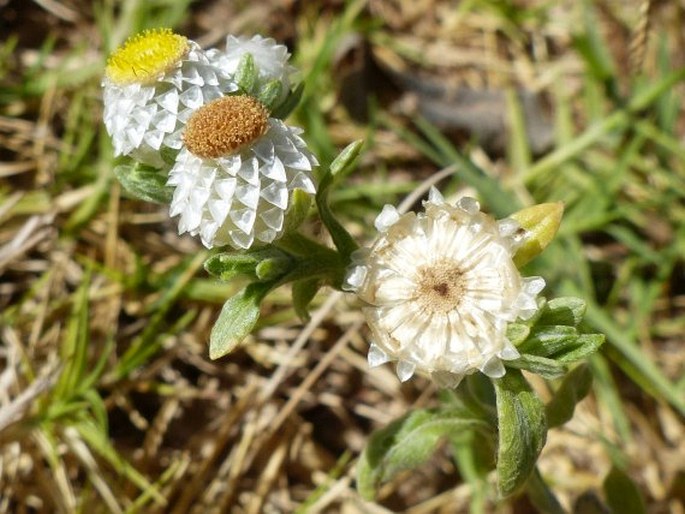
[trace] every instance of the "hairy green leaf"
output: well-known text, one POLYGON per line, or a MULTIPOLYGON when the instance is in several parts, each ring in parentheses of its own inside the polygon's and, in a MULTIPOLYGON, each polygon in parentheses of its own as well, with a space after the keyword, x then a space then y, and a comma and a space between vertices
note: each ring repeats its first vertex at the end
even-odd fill
POLYGON ((586 302, 580 298, 574 297, 559 297, 548 301, 543 308, 537 321, 537 325, 564 325, 576 327, 582 322, 586 309, 586 302))
POLYGON ((309 318, 309 314, 308 307, 321 286, 319 279, 311 279, 309 280, 303 280, 295 282, 292 286, 293 308, 302 321, 307 321, 309 318))
POLYGON ((602 484, 607 502, 613 513, 628 514, 646 514, 646 508, 643 496, 634 482, 627 474, 614 465, 602 484))
POLYGON ((115 167, 113 171, 123 188, 133 197, 146 201, 162 204, 169 204, 173 194, 173 188, 166 185, 167 178, 166 174, 155 168, 137 163, 133 165, 122 164, 115 167))
POLYGON ((378 486, 390 480, 401 471, 414 468, 426 461, 433 453, 441 439, 453 434, 470 429, 487 429, 487 423, 473 416, 467 409, 448 410, 434 409, 424 409, 413 411, 373 434, 359 459, 357 467, 357 487, 363 498, 372 499, 378 486))
POLYGON ((497 402, 499 436, 497 458, 498 489, 501 496, 506 497, 514 493, 523 486, 535 467, 538 456, 545 443, 547 430, 544 406, 542 402, 532 390, 520 371, 510 369, 502 378, 494 380, 497 402))
POLYGON ((566 376, 550 402, 546 405, 546 412, 548 428, 551 428, 562 425, 571 419, 576 405, 579 402, 588 394, 592 383, 592 374, 588 365, 584 364, 577 367, 566 376))
POLYGON ((210 335, 210 342, 209 355, 212 360, 217 359, 233 351, 252 330, 260 315, 260 303, 271 287, 271 284, 253 283, 229 299, 224 305, 210 335))

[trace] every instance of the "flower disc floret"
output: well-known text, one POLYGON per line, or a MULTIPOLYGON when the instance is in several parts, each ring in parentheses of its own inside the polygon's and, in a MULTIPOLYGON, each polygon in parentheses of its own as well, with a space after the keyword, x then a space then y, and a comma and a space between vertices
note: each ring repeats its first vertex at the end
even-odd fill
POLYGON ((108 58, 105 72, 108 79, 119 85, 125 85, 135 83, 146 84, 152 82, 172 68, 185 57, 190 48, 187 38, 173 33, 170 29, 151 29, 131 37, 108 58))
POLYGON ((253 142, 262 136, 268 128, 268 111, 259 101, 249 96, 226 96, 209 103, 196 111, 188 121, 183 137, 183 141, 190 152, 195 155, 202 158, 217 158, 227 156, 237 152, 243 147, 253 142))
POLYGON ((506 336, 507 325, 518 318, 529 319, 537 309, 536 295, 545 285, 541 277, 522 278, 512 259, 521 239, 520 227, 511 219, 498 221, 481 211, 477 201, 464 197, 455 205, 447 204, 436 190, 432 190, 428 201, 424 203, 425 212, 400 215, 392 206, 386 206, 375 222, 380 234, 370 249, 362 249, 353 255, 353 263, 346 278, 346 288, 355 292, 364 304, 363 311, 371 330, 373 339, 368 356, 371 365, 376 366, 389 361, 397 361, 397 375, 403 382, 416 373, 430 377, 441 387, 456 387, 466 374, 480 371, 493 378, 501 377, 506 372, 502 361, 519 358, 519 353, 506 336))

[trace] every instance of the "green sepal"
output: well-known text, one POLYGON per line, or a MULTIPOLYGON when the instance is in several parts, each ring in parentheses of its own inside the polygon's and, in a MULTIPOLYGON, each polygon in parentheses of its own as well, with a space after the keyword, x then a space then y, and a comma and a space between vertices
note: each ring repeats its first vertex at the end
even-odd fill
POLYGON ((571 371, 564 379, 552 398, 546 406, 546 412, 548 428, 561 426, 572 418, 576 404, 582 400, 589 392, 592 384, 592 374, 589 368, 586 364, 582 364, 571 371))
POLYGON ((497 483, 500 496, 506 497, 518 491, 525 483, 535 467, 538 456, 545 443, 547 430, 544 405, 518 370, 509 369, 503 377, 493 381, 495 386, 499 433, 497 459, 497 483))
POLYGON ((246 53, 241 57, 234 76, 235 81, 243 92, 248 94, 252 94, 257 82, 259 70, 257 68, 253 57, 250 53, 246 53))
POLYGON ((304 89, 304 84, 301 83, 293 90, 289 94, 280 104, 274 107, 271 113, 271 117, 282 119, 286 119, 298 105, 302 97, 304 89))
POLYGON ((488 430, 488 424, 465 409, 423 409, 413 411, 396 420, 386 427, 373 433, 359 459, 357 466, 357 488, 362 497, 369 500, 373 498, 378 487, 391 479, 401 471, 414 468, 425 462, 432 455, 440 441, 455 433, 471 429, 488 430))
POLYGON ((252 283, 235 295, 226 301, 215 324, 212 329, 210 336, 209 351, 210 359, 215 360, 228 354, 234 350, 252 330, 259 318, 261 301, 272 288, 273 283, 252 283))
POLYGON ((173 194, 173 188, 166 185, 167 177, 166 173, 156 168, 144 165, 140 163, 134 163, 133 165, 123 164, 115 166, 113 172, 125 190, 133 197, 141 200, 168 205, 171 201, 173 194))
POLYGON ((272 80, 263 85, 260 89, 257 95, 257 98, 270 112, 276 107, 276 103, 281 95, 281 92, 283 88, 283 83, 279 80, 272 80))
POLYGON ((244 252, 225 252, 214 254, 205 261, 204 266, 207 272, 223 281, 228 281, 238 276, 244 276, 257 281, 271 281, 286 274, 292 269, 293 261, 289 254, 272 245, 244 252))
POLYGON ((292 288, 293 308, 300 319, 304 322, 308 321, 310 317, 308 307, 311 302, 317 293, 321 285, 320 279, 303 280, 293 283, 292 288))
POLYGON ((352 237, 334 216, 329 205, 328 196, 333 185, 353 169, 354 165, 363 145, 363 141, 359 140, 350 144, 339 153, 323 176, 316 195, 316 201, 320 216, 322 221, 330 233, 336 247, 345 260, 349 260, 351 253, 357 249, 358 245, 352 237))

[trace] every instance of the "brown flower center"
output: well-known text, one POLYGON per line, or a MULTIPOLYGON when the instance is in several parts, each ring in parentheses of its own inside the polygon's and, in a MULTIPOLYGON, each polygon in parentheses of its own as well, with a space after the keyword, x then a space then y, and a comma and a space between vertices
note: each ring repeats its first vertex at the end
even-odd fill
POLYGON ((418 278, 416 292, 418 301, 429 311, 445 313, 457 308, 464 295, 465 289, 464 271, 452 260, 442 260, 430 266, 425 266, 417 270, 418 278))
POLYGON ((216 158, 223 157, 236 153, 265 134, 268 128, 268 109, 254 98, 249 96, 226 96, 211 102, 201 107, 190 117, 183 135, 184 142, 189 151, 200 158, 216 158))

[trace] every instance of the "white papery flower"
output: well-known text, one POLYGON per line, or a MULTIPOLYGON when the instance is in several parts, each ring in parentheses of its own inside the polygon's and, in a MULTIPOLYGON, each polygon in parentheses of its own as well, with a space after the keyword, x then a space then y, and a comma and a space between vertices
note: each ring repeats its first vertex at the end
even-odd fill
POLYGON ((268 111, 254 98, 247 96, 226 96, 202 107, 189 120, 183 138, 185 144, 169 174, 168 184, 175 187, 170 209, 170 216, 179 216, 179 234, 188 232, 192 235, 199 235, 206 248, 227 245, 240 249, 247 249, 255 243, 270 243, 282 235, 286 214, 294 189, 301 189, 311 194, 316 193, 311 171, 318 163, 299 136, 301 129, 287 126, 280 120, 268 117, 268 111))
POLYGON ((507 324, 517 319, 529 319, 537 310, 536 296, 546 285, 541 277, 523 278, 511 258, 522 239, 518 223, 509 218, 499 221, 480 211, 479 203, 471 198, 462 198, 455 206, 448 204, 433 188, 425 205, 425 213, 400 215, 394 207, 387 205, 375 221, 380 234, 370 249, 360 250, 353 255, 353 263, 346 278, 346 288, 355 292, 365 304, 363 311, 374 337, 367 357, 371 366, 377 366, 389 361, 397 361, 396 372, 401 381, 408 380, 415 372, 430 377, 441 387, 456 387, 464 376, 478 370, 493 378, 500 378, 506 372, 501 360, 518 359, 519 353, 506 336, 507 324))
POLYGON ((298 72, 295 67, 289 64, 290 54, 286 46, 278 43, 273 38, 265 38, 259 34, 251 37, 229 35, 226 40, 225 51, 209 50, 208 55, 221 69, 232 75, 235 74, 243 57, 247 54, 251 55, 258 70, 259 81, 263 84, 275 80, 280 82, 282 86, 281 93, 281 100, 286 97, 291 87, 294 74, 298 72))
POLYGON ((165 165, 160 150, 169 149, 175 153, 182 147, 181 135, 185 124, 193 112, 202 105, 238 89, 230 74, 217 67, 197 44, 166 29, 147 30, 131 38, 111 55, 108 61, 103 82, 104 122, 113 142, 115 156, 125 155, 130 156, 143 163, 158 167, 165 165))

